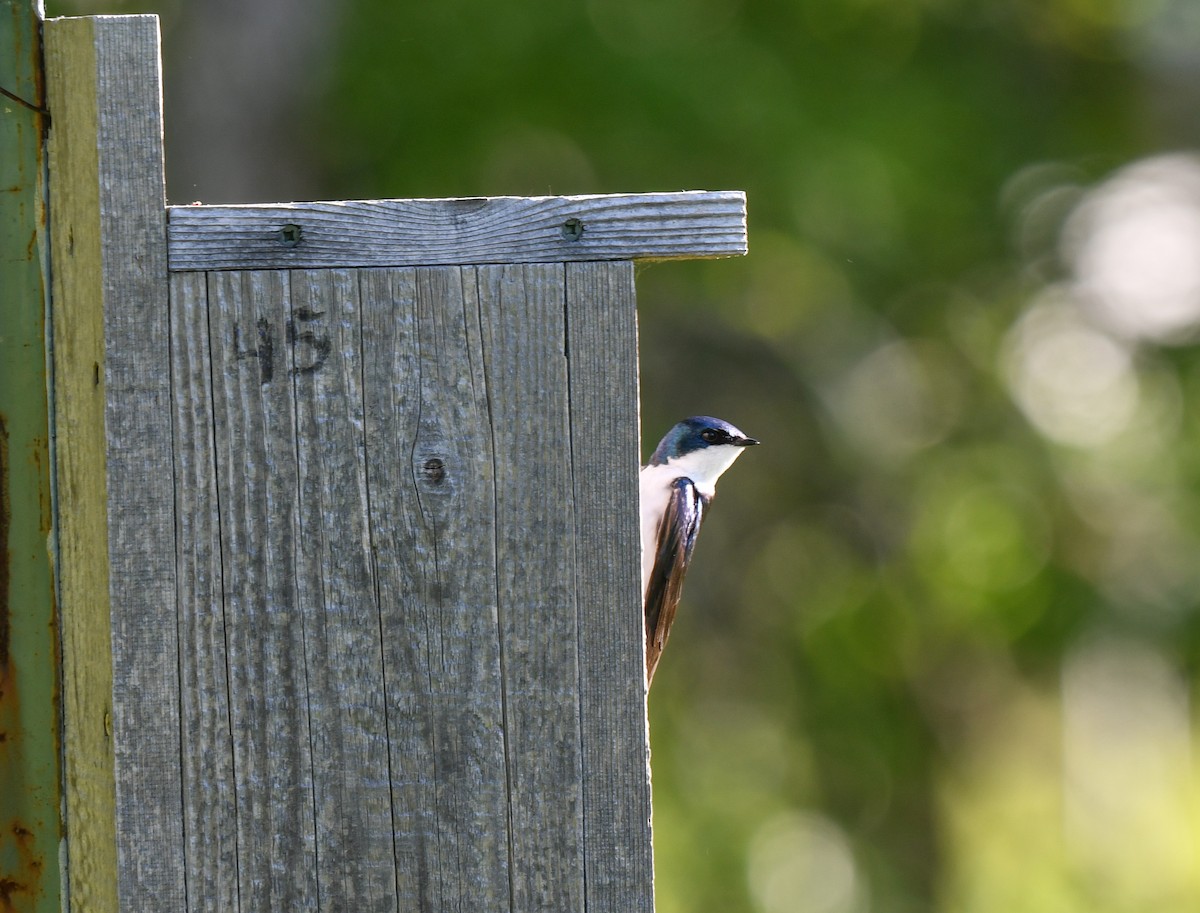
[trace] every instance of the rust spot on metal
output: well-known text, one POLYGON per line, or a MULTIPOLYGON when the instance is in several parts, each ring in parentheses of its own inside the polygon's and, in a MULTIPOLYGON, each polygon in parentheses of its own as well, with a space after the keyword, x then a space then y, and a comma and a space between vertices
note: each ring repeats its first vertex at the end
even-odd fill
POLYGON ((49 481, 49 472, 48 468, 49 450, 46 440, 40 437, 35 437, 31 439, 30 458, 34 466, 38 483, 39 521, 39 529, 44 535, 49 535, 53 528, 53 506, 49 481))
MULTIPOLYGON (((19 748, 21 731, 15 725, 19 719, 18 693, 15 684, 15 670, 12 663, 0 667, 0 725, 7 727, 0 731, 4 738, 0 742, 0 749, 17 751, 19 748)), ((11 758, 3 758, 8 763, 11 758)))
MULTIPOLYGON (((0 679, 5 678, 9 657, 11 622, 9 599, 11 576, 11 562, 12 558, 9 547, 9 534, 11 519, 10 486, 9 439, 6 416, 0 413, 0 679)), ((5 697, 0 690, 0 702, 5 697)))
POLYGON ((26 908, 17 906, 17 895, 23 895, 30 899, 41 891, 42 876, 45 870, 45 862, 34 850, 35 836, 34 831, 19 820, 13 820, 7 828, 13 837, 18 859, 17 869, 0 878, 0 912, 26 908))
POLYGON ((16 911, 16 901, 14 895, 30 893, 29 886, 23 883, 10 878, 0 878, 0 910, 7 911, 16 911))
MULTIPOLYGON (((53 660, 55 669, 62 671, 62 648, 59 630, 59 621, 56 589, 52 584, 49 588, 50 621, 48 625, 51 637, 50 641, 53 646, 53 660)), ((56 714, 61 714, 62 702, 61 698, 62 680, 61 675, 56 674, 53 679, 53 704, 56 714)), ((54 741, 54 757, 62 759, 62 742, 63 734, 61 726, 54 726, 52 730, 54 741)))
POLYGON ((39 871, 43 868, 44 862, 35 854, 33 846, 36 835, 31 828, 24 825, 18 820, 13 820, 11 827, 11 831, 19 848, 22 859, 26 867, 32 870, 39 871))

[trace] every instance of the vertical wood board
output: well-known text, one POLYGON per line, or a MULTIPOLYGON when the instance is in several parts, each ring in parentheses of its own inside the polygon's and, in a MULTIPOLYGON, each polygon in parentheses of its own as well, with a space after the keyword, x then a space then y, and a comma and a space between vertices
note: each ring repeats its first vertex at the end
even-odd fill
POLYGON ((94 286, 102 266, 98 187, 95 46, 88 24, 47 22, 44 29, 48 103, 60 116, 49 140, 50 214, 55 265, 52 274, 54 362, 55 468, 59 507, 57 518, 59 594, 62 653, 62 693, 65 819, 69 857, 66 885, 70 901, 102 913, 117 911, 116 877, 117 873, 115 790, 111 734, 112 676, 108 584, 103 375, 104 351, 102 297, 94 286))
POLYGON ((228 648, 229 629, 223 604, 224 572, 220 547, 220 522, 215 465, 215 442, 206 277, 203 273, 182 273, 171 275, 171 341, 176 509, 175 547, 179 614, 183 811, 186 862, 187 910, 238 911, 237 823, 228 648))
POLYGON ((300 527, 298 606, 306 619, 305 668, 311 732, 320 901, 322 908, 384 913, 397 907, 392 832, 387 719, 385 708, 383 645, 370 538, 361 322, 358 275, 348 269, 292 272, 290 308, 284 332, 290 361, 285 362, 296 402, 300 527))
MULTIPOLYGON (((183 562, 225 587, 216 608, 211 583, 199 583, 180 604, 184 632, 183 677, 199 691, 185 700, 185 753, 190 759, 187 833, 189 881, 219 886, 221 871, 238 870, 240 909, 624 909, 649 909, 651 893, 645 742, 635 575, 625 582, 634 609, 619 613, 621 578, 580 569, 578 543, 613 542, 620 554, 636 539, 635 511, 589 510, 594 531, 578 525, 574 429, 624 417, 636 388, 636 364, 620 364, 616 377, 577 385, 568 362, 569 285, 563 265, 514 266, 176 274, 172 286, 177 325, 202 341, 174 340, 179 405, 177 442, 197 452, 177 455, 203 490, 214 485, 201 465, 212 448, 217 508, 181 497, 179 527, 209 540, 179 543, 183 562), (604 794, 585 782, 585 757, 597 771, 604 794), (596 881, 589 897, 585 874, 590 844, 596 881), (600 709, 580 705, 585 678, 600 709), (191 819, 216 813, 237 823, 191 819), (616 592, 589 589, 616 580, 616 592), (211 395, 211 423, 201 401, 211 395)), ((587 449, 591 460, 625 467, 602 477, 614 490, 636 491, 636 423, 587 449)), ((636 352, 631 296, 616 297, 626 314, 608 325, 607 358, 621 360, 636 352)), ((607 304, 577 280, 588 308, 607 304)))
POLYGON ((54 257, 55 391, 63 654, 64 748, 70 903, 86 909, 175 909, 183 907, 183 870, 175 586, 170 376, 166 353, 168 318, 157 19, 144 16, 50 21, 45 24, 48 102, 56 115, 50 139, 51 205, 54 257))
POLYGON ((477 268, 496 453, 498 604, 505 697, 505 732, 511 824, 513 909, 583 910, 582 827, 576 597, 574 574, 574 503, 571 480, 563 265, 477 268))
POLYGON ((95 29, 100 210, 106 241, 101 247, 105 337, 104 384, 113 675, 117 815, 119 866, 118 887, 122 909, 146 910, 184 904, 182 839, 178 829, 181 805, 178 658, 175 604, 174 505, 170 379, 168 353, 169 328, 160 60, 157 17, 93 19, 95 29))
POLYGON ((509 864, 499 647, 497 635, 493 447, 479 323, 471 271, 450 268, 365 271, 361 274, 372 538, 378 576, 391 747, 393 813, 398 882, 402 901, 419 909, 509 909, 509 864))
POLYGON ((638 504, 639 440, 637 334, 633 263, 577 263, 566 265, 571 416, 570 443, 574 492, 577 589, 580 593, 578 628, 580 664, 579 698, 584 736, 582 766, 587 910, 653 911, 653 870, 645 666, 631 667, 629 658, 644 656, 644 629, 640 593, 640 532, 611 513, 617 504, 638 504))
MULTIPOLYGON (((299 489, 295 402, 282 337, 290 312, 290 275, 282 272, 230 272, 208 276, 208 310, 220 540, 207 546, 220 549, 232 733, 239 897, 242 910, 316 910, 318 885, 311 721, 306 646, 312 623, 299 604, 300 550, 299 489)), ((180 606, 183 613, 207 611, 206 606, 180 606)))

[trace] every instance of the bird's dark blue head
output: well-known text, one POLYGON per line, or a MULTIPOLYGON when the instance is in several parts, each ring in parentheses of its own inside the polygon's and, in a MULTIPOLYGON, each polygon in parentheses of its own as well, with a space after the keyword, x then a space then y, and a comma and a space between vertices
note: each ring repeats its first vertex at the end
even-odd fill
POLYGON ((650 459, 650 465, 661 465, 672 459, 676 459, 687 454, 713 447, 724 446, 744 447, 759 444, 757 440, 747 436, 733 425, 720 419, 708 416, 693 416, 675 424, 662 439, 650 459))

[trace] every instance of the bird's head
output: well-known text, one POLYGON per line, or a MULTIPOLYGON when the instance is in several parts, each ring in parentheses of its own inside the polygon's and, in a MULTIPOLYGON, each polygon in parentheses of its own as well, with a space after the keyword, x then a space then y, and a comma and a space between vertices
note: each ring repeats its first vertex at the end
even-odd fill
POLYGON ((747 446, 756 445, 759 441, 748 436, 728 422, 710 416, 695 416, 683 420, 674 425, 663 438, 650 459, 650 465, 676 465, 699 485, 709 489, 724 470, 728 468, 747 446))

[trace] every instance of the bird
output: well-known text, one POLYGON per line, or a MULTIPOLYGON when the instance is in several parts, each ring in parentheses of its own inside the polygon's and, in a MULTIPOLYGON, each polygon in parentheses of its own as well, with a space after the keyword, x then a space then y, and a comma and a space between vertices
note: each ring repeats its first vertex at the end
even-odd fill
POLYGON ((716 481, 748 447, 761 443, 724 420, 708 416, 693 416, 679 421, 665 434, 639 476, 645 642, 646 683, 649 687, 675 617, 685 575, 690 562, 703 516, 714 498, 716 481))

